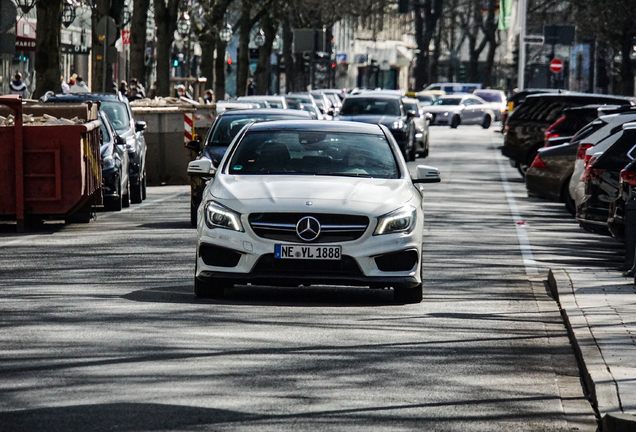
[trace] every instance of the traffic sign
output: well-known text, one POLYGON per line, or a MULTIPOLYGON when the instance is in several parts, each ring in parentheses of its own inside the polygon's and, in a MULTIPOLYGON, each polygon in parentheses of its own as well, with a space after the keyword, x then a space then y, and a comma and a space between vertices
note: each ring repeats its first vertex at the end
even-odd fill
POLYGON ((115 21, 112 17, 108 16, 103 16, 100 20, 96 26, 99 42, 102 46, 104 43, 104 38, 106 41, 106 45, 110 46, 116 41, 118 37, 117 26, 115 21))
POLYGON ((549 68, 551 72, 556 73, 562 72, 563 68, 563 62, 561 59, 554 57, 556 58, 552 59, 549 65, 549 68))

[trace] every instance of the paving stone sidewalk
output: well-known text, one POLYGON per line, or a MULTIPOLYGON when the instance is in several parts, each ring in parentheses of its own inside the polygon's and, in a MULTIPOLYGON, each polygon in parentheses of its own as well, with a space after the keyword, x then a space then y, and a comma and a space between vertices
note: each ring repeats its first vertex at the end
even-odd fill
POLYGON ((620 272, 607 270, 567 268, 568 269, 551 269, 548 281, 553 294, 558 301, 578 356, 587 390, 601 418, 601 428, 602 432, 617 431, 636 431, 636 288, 633 279, 622 276, 620 272))

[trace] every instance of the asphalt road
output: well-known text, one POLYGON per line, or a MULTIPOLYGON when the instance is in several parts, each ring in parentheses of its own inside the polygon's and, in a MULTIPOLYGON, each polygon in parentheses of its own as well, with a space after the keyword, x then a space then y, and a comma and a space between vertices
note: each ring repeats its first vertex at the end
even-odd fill
POLYGON ((502 143, 499 132, 468 126, 457 129, 433 128, 430 157, 417 162, 440 167, 443 183, 425 185, 427 207, 423 257, 425 288, 424 301, 418 305, 393 306, 391 291, 354 288, 315 287, 307 288, 235 287, 224 301, 198 300, 192 295, 196 231, 189 226, 188 187, 150 187, 147 201, 120 212, 101 214, 89 225, 47 225, 39 232, 19 236, 0 224, 0 431, 174 431, 542 431, 595 430, 595 418, 580 386, 575 359, 556 306, 544 288, 545 270, 555 260, 597 260, 594 247, 619 260, 617 251, 605 247, 604 239, 581 232, 560 206, 526 198, 522 181, 496 149, 502 143), (571 239, 579 252, 566 250, 571 239))

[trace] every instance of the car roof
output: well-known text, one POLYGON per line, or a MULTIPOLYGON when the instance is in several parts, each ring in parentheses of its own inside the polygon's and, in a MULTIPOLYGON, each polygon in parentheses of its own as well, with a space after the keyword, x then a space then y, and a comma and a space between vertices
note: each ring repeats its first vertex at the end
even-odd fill
POLYGON ((625 96, 621 96, 597 94, 569 92, 567 93, 545 93, 528 95, 525 99, 527 101, 531 101, 538 100, 542 98, 550 100, 551 99, 556 99, 575 100, 586 99, 590 100, 590 103, 594 103, 594 100, 601 100, 624 101, 626 104, 633 103, 632 99, 625 96))
POLYGON ((113 101, 124 102, 124 99, 117 94, 93 93, 67 93, 65 94, 56 94, 51 96, 47 98, 45 102, 54 102, 69 103, 89 101, 95 100, 102 101, 113 101))
POLYGON ((404 97, 397 94, 393 94, 383 93, 379 92, 375 94, 372 92, 368 92, 349 96, 345 99, 384 99, 400 100, 404 97))
POLYGON ((297 131, 336 132, 346 132, 385 135, 379 125, 359 122, 319 120, 283 120, 281 121, 272 121, 255 123, 250 127, 250 131, 282 130, 297 131))
POLYGON ((311 118, 310 113, 306 111, 286 109, 274 108, 261 108, 257 109, 240 109, 225 111, 218 116, 223 117, 241 115, 261 115, 266 114, 289 115, 290 117, 307 118, 311 118))
POLYGON ((497 89, 476 89, 473 93, 473 94, 482 93, 505 93, 501 90, 497 89))

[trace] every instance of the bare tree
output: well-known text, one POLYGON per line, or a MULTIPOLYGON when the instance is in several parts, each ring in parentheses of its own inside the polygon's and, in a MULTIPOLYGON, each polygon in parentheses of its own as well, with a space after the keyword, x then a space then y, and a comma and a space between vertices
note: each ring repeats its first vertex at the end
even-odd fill
POLYGON ((413 5, 415 17, 415 39, 419 51, 416 57, 416 64, 414 72, 415 78, 415 90, 420 90, 424 88, 425 84, 430 83, 429 68, 429 47, 435 33, 436 26, 443 13, 443 8, 444 0, 413 0, 413 5))
POLYGON ((61 40, 60 30, 62 23, 62 18, 63 4, 62 0, 49 0, 44 2, 41 1, 36 4, 37 18, 37 34, 36 39, 35 62, 36 86, 33 97, 38 98, 48 91, 51 90, 57 93, 61 92, 60 46, 61 40))
POLYGON ((157 30, 156 66, 157 70, 157 96, 166 96, 170 95, 170 72, 171 68, 170 55, 171 47, 174 40, 174 33, 177 28, 177 20, 180 0, 154 0, 155 15, 155 19, 157 30))
POLYGON ((137 78, 145 87, 146 83, 146 65, 145 61, 146 43, 146 25, 148 17, 148 11, 150 4, 150 0, 133 0, 133 14, 131 22, 130 41, 130 76, 137 78))

